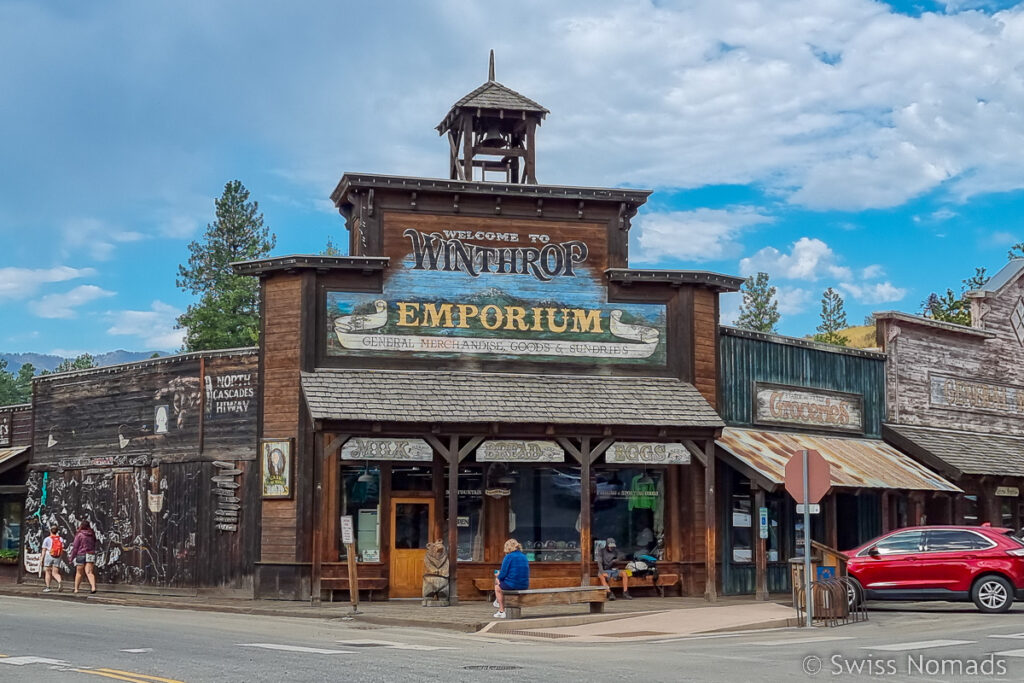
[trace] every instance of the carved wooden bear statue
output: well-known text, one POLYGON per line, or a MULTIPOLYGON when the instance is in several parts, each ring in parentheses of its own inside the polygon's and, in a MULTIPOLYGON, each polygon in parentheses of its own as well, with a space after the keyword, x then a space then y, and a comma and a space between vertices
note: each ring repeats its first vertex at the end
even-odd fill
POLYGON ((422 593, 424 600, 445 601, 449 599, 449 561, 448 554, 442 541, 436 541, 427 544, 424 565, 423 589, 422 593))

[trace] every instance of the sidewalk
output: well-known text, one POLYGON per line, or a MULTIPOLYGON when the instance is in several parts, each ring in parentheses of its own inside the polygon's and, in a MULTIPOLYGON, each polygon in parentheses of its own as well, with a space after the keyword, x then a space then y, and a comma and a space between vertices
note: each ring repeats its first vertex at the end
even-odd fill
POLYGON ((493 608, 490 603, 481 601, 465 602, 453 607, 422 607, 419 600, 399 600, 359 603, 359 614, 353 615, 349 603, 324 603, 319 608, 303 602, 230 598, 162 596, 99 591, 96 595, 72 594, 67 588, 61 593, 41 593, 41 586, 20 584, 0 585, 0 595, 112 605, 204 611, 251 615, 345 620, 372 625, 443 629, 471 633, 486 629, 491 635, 530 629, 559 632, 565 629, 585 629, 566 633, 574 637, 598 637, 609 630, 605 626, 589 632, 598 624, 614 621, 623 626, 612 629, 621 632, 645 630, 676 634, 681 627, 668 624, 693 624, 692 628, 726 629, 731 628, 763 628, 781 626, 792 609, 775 603, 756 601, 744 596, 721 598, 717 603, 707 603, 701 598, 655 597, 607 602, 605 614, 590 615, 585 605, 554 605, 527 611, 527 617, 510 621, 497 621, 492 618, 493 608), (767 621, 766 614, 771 620, 770 626, 760 625, 767 621), (778 608, 769 614, 764 608, 778 608))

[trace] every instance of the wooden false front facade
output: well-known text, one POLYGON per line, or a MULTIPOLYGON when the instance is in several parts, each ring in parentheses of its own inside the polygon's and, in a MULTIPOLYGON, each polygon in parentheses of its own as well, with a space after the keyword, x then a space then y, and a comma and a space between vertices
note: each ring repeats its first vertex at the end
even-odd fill
POLYGON ((703 272, 628 269, 627 242, 631 218, 649 193, 641 191, 499 184, 346 174, 333 196, 350 229, 350 257, 293 256, 236 264, 236 272, 261 277, 263 297, 261 437, 264 453, 293 448, 289 494, 264 489, 257 596, 316 600, 348 585, 338 519, 353 516, 360 584, 390 597, 420 597, 425 542, 443 539, 450 555, 454 599, 484 599, 508 537, 524 542, 535 584, 555 586, 596 580, 593 551, 612 536, 625 551, 659 553, 661 573, 682 577, 671 590, 690 595, 717 595, 714 442, 723 425, 713 408, 717 398, 718 293, 737 289, 740 279, 703 272))

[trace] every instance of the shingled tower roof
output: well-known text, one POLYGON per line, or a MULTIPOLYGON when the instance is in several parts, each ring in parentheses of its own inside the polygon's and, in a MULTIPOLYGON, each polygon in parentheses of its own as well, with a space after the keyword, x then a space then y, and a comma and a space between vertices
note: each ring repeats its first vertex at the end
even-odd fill
POLYGON ((529 98, 496 81, 494 74, 493 50, 490 57, 488 81, 478 87, 463 97, 454 104, 440 124, 436 128, 441 133, 450 128, 453 122, 460 116, 463 109, 479 109, 502 110, 506 112, 522 112, 537 113, 543 119, 549 111, 540 104, 529 98))

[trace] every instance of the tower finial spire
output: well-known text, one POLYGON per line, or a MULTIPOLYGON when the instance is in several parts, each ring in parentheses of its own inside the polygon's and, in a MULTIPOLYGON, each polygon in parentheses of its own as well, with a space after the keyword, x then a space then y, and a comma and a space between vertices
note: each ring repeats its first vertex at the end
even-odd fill
POLYGON ((490 51, 489 61, 488 80, 491 81, 495 81, 495 72, 494 55, 494 51, 492 48, 490 51))

